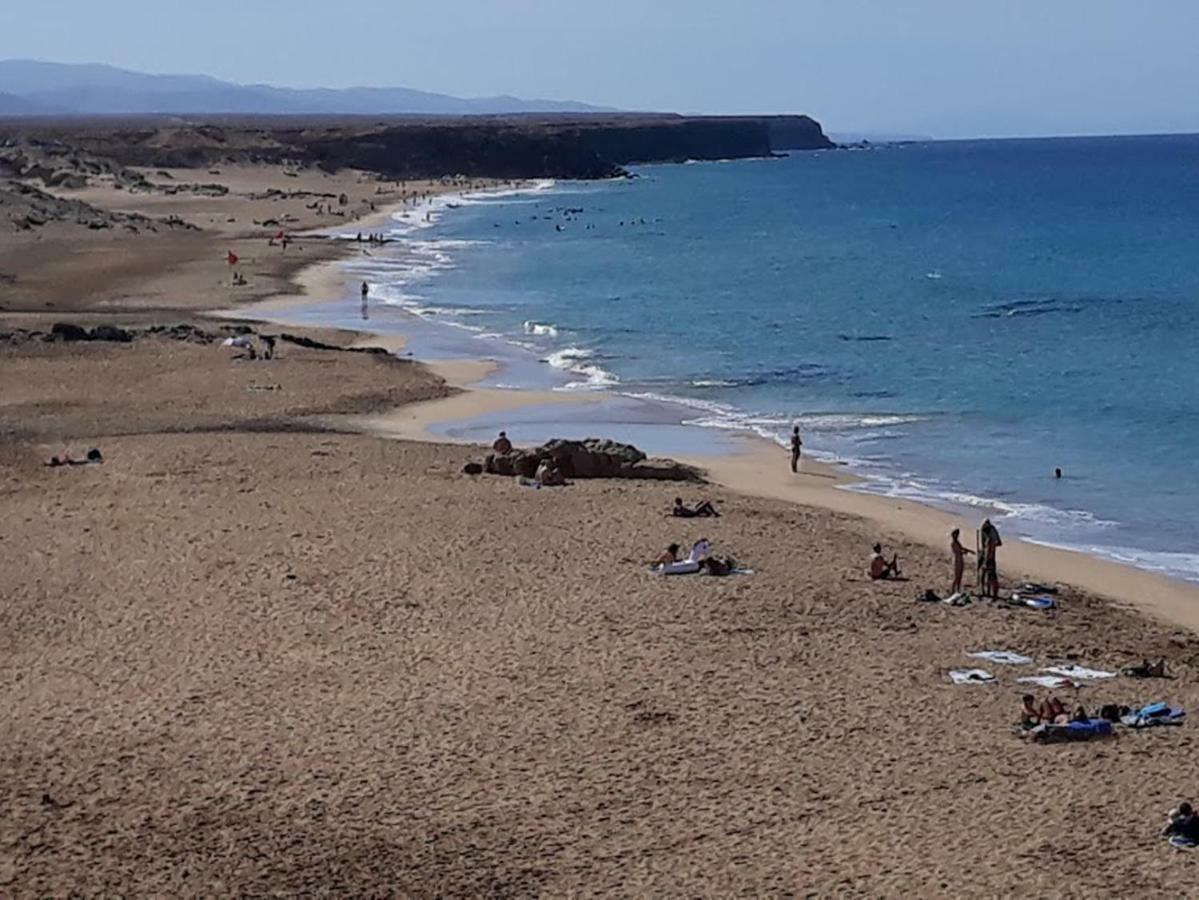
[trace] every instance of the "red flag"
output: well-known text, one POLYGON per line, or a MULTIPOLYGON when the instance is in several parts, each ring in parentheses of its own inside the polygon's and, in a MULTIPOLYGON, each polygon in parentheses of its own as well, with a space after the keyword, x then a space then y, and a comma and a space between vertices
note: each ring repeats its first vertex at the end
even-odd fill
POLYGON ((230 250, 227 254, 227 261, 230 266, 236 265, 239 261, 239 257, 230 250))
POLYGON ((283 239, 285 236, 285 231, 281 230, 276 234, 274 239, 278 241, 283 239))

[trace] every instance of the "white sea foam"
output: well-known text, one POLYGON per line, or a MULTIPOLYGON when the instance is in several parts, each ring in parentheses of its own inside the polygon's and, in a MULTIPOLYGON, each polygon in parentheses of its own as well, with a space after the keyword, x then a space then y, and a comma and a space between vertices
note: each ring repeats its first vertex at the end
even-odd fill
POLYGON ((557 327, 552 324, 547 324, 530 321, 523 322, 524 333, 532 335, 557 337, 559 333, 557 327))
POLYGON ((1025 538, 1030 542, 1057 549, 1069 550, 1109 559, 1122 564, 1190 581, 1199 581, 1199 554, 1144 550, 1139 548, 1093 544, 1056 543, 1032 538, 1025 538))
POLYGON ((598 365, 587 361, 594 357, 594 351, 574 346, 568 346, 552 353, 543 360, 554 368, 583 376, 582 380, 568 382, 556 389, 566 391, 591 390, 600 390, 614 386, 619 383, 619 377, 598 365))

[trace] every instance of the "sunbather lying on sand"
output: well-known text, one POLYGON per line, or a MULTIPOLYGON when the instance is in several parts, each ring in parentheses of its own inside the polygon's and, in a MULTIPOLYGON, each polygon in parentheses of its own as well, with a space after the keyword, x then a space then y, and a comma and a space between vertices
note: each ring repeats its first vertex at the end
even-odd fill
POLYGON ((684 518, 707 517, 719 517, 720 513, 715 508, 709 500, 704 500, 693 508, 685 506, 681 498, 675 498, 674 506, 672 510, 672 516, 684 518))
POLYGON ((883 557, 881 544, 875 544, 869 567, 869 575, 872 580, 885 580, 897 577, 902 574, 899 568, 897 554, 893 555, 890 563, 883 557))
POLYGON ((1127 667, 1121 670, 1122 674, 1132 677, 1149 678, 1166 678, 1170 677, 1167 673, 1165 660, 1161 659, 1156 664, 1150 664, 1147 660, 1143 660, 1140 665, 1127 667))
POLYGON ((52 456, 46 465, 50 467, 86 465, 93 463, 100 463, 104 461, 100 450, 96 448, 92 448, 87 453, 85 459, 81 460, 76 460, 71 458, 69 452, 65 452, 61 457, 57 456, 52 456))

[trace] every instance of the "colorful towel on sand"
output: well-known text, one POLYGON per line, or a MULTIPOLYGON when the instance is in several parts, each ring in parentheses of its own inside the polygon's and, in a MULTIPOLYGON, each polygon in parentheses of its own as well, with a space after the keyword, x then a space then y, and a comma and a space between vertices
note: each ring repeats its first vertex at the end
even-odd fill
POLYGON ((1194 850, 1196 847, 1196 842, 1182 835, 1171 835, 1168 840, 1169 844, 1179 850, 1194 850))
POLYGON ((1084 681, 1099 680, 1116 677, 1116 673, 1097 670, 1075 665, 1046 667, 1040 671, 1053 675, 1061 676, 1074 681, 1084 681))
POLYGON ((1027 733, 1032 740, 1042 742, 1065 742, 1084 741, 1111 736, 1113 732, 1112 724, 1102 719, 1088 719, 1090 720, 1074 721, 1067 724, 1044 724, 1036 726, 1027 733))
POLYGON ((1031 663, 1032 659, 1010 651, 984 650, 985 651, 968 652, 966 655, 972 658, 984 659, 998 664, 1013 665, 1021 665, 1031 663))
POLYGON ((1186 714, 1184 709, 1180 708, 1170 707, 1165 702, 1155 702, 1121 718, 1121 724, 1137 729, 1160 726, 1178 726, 1183 724, 1183 720, 1186 714))
POLYGON ((985 670, 979 669, 962 669, 958 670, 950 670, 949 676, 953 684, 987 684, 996 682, 995 677, 985 670))

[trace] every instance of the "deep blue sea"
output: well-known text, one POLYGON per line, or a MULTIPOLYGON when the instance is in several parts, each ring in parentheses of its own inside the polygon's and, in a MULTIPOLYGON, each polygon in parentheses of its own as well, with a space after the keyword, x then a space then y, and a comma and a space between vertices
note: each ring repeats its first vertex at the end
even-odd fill
POLYGON ((1077 548, 1199 581, 1196 388, 1199 384, 1199 136, 948 142, 797 154, 786 159, 641 168, 634 180, 546 185, 526 194, 468 198, 411 221, 396 223, 405 259, 366 264, 378 304, 390 304, 511 358, 511 383, 538 380, 562 390, 599 390, 686 403, 685 419, 696 427, 756 432, 779 440, 797 422, 810 449, 869 476, 862 489, 997 514, 1002 528, 1042 542, 1077 548))

